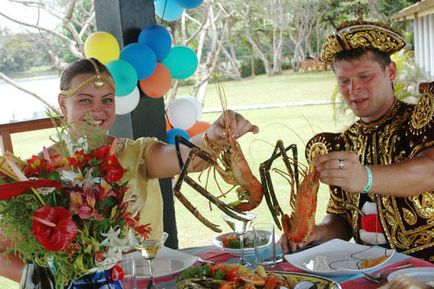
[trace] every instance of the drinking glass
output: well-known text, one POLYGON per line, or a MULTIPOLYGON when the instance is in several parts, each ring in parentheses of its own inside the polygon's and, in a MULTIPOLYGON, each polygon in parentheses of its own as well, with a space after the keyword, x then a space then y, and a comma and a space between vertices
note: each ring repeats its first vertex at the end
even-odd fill
POLYGON ((124 289, 137 289, 136 268, 134 256, 129 255, 125 255, 122 259, 120 266, 123 270, 124 272, 124 277, 121 281, 122 287, 124 289))
POLYGON ((275 235, 275 229, 273 223, 267 222, 259 222, 261 223, 256 223, 252 225, 253 230, 254 242, 255 260, 257 265, 270 266, 275 265, 276 258, 275 235))
POLYGON ((146 289, 156 289, 155 282, 154 282, 152 262, 157 254, 159 250, 165 242, 169 234, 165 232, 154 232, 154 230, 149 238, 140 240, 136 246, 136 248, 141 254, 148 262, 149 268, 149 282, 146 289))
POLYGON ((223 215, 224 220, 238 236, 238 237, 240 241, 240 258, 238 264, 246 266, 251 266, 252 264, 245 259, 244 254, 244 236, 253 219, 256 217, 256 213, 246 213, 242 215, 239 216, 245 219, 244 221, 242 220, 237 219, 228 215, 223 215))

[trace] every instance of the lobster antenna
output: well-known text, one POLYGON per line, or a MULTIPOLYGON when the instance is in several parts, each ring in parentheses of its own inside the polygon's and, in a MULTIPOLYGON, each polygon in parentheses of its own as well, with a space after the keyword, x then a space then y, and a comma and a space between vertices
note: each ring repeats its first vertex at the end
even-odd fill
POLYGON ((221 75, 219 71, 216 71, 215 75, 215 79, 216 91, 220 99, 221 104, 224 116, 224 120, 226 132, 230 131, 229 130, 229 125, 227 121, 225 120, 228 118, 227 113, 228 115, 227 106, 227 101, 226 94, 223 85, 220 74, 221 75))

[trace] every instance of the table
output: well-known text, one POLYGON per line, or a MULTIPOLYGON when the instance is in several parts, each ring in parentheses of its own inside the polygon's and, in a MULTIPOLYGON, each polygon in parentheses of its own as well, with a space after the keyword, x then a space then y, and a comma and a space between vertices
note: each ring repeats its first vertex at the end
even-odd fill
MULTIPOLYGON (((199 247, 184 249, 182 251, 189 254, 194 255, 206 260, 211 260, 220 263, 237 263, 239 256, 224 252, 219 248, 212 246, 207 246, 203 247, 199 247)), ((365 279, 361 273, 356 275, 333 277, 326 277, 339 283, 343 289, 374 289, 380 287, 385 284, 376 284, 365 279)), ((379 269, 368 271, 370 273, 374 273, 378 270, 382 270, 386 268, 398 265, 405 262, 410 262, 415 267, 434 267, 434 264, 428 262, 423 260, 399 253, 395 253, 387 263, 379 269)), ((167 289, 171 288, 175 288, 175 283, 176 277, 180 274, 174 274, 174 275, 155 280, 159 288, 163 288, 167 289)), ((274 271, 299 272, 303 272, 303 271, 286 262, 283 262, 270 269, 274 271)), ((254 255, 247 255, 246 257, 248 261, 254 263, 254 255)))

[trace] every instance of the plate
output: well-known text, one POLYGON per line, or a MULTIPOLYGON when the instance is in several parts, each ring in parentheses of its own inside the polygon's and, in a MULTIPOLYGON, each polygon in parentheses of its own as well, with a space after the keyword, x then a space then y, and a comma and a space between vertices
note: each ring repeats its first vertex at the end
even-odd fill
POLYGON ((395 279, 400 275, 404 275, 408 277, 429 285, 434 287, 434 267, 413 267, 415 268, 400 269, 402 270, 395 271, 391 273, 390 273, 387 278, 389 282, 395 279))
MULTIPOLYGON (((221 249, 225 252, 230 253, 236 255, 240 255, 241 253, 240 249, 236 248, 227 248, 223 246, 222 241, 224 237, 229 236, 235 234, 232 232, 228 232, 217 235, 213 239, 213 245, 221 249)), ((253 236, 253 232, 254 231, 250 230, 246 232, 244 237, 247 242, 248 246, 244 246, 244 254, 254 254, 253 236)), ((259 246, 258 245, 258 249, 262 249, 267 247, 271 244, 272 240, 271 236, 271 232, 264 231, 263 233, 264 235, 264 239, 266 239, 265 243, 259 246)))
POLYGON ((298 283, 304 281, 310 281, 314 283, 315 283, 317 289, 342 289, 342 288, 339 283, 325 277, 315 275, 311 274, 302 273, 288 272, 284 272, 276 271, 272 274, 277 274, 285 278, 288 282, 290 286, 290 288, 292 288, 298 283))
POLYGON ((337 276, 358 274, 365 271, 380 267, 390 259, 395 252, 393 249, 387 249, 377 246, 372 247, 353 243, 339 239, 333 239, 315 247, 310 248, 303 251, 285 255, 285 259, 290 263, 299 269, 321 275, 330 276, 337 276))
MULTIPOLYGON (((160 250, 157 255, 153 261, 154 277, 157 278, 171 275, 180 272, 185 269, 193 265, 198 259, 198 257, 179 251, 163 246, 160 250)), ((136 267, 136 278, 149 279, 149 268, 147 260, 142 256, 140 252, 134 252, 126 255, 129 256, 133 256, 135 261, 136 267)))

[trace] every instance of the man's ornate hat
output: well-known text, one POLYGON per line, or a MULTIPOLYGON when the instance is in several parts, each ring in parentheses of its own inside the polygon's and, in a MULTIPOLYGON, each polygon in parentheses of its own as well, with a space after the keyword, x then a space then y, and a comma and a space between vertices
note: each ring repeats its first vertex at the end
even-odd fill
POLYGON ((405 40, 401 34, 386 24, 379 22, 373 22, 362 20, 353 20, 351 21, 347 21, 338 26, 335 32, 329 35, 326 39, 321 52, 320 60, 325 63, 331 63, 333 57, 337 52, 346 51, 358 48, 373 48, 386 53, 390 55, 398 51, 406 45, 405 40))

